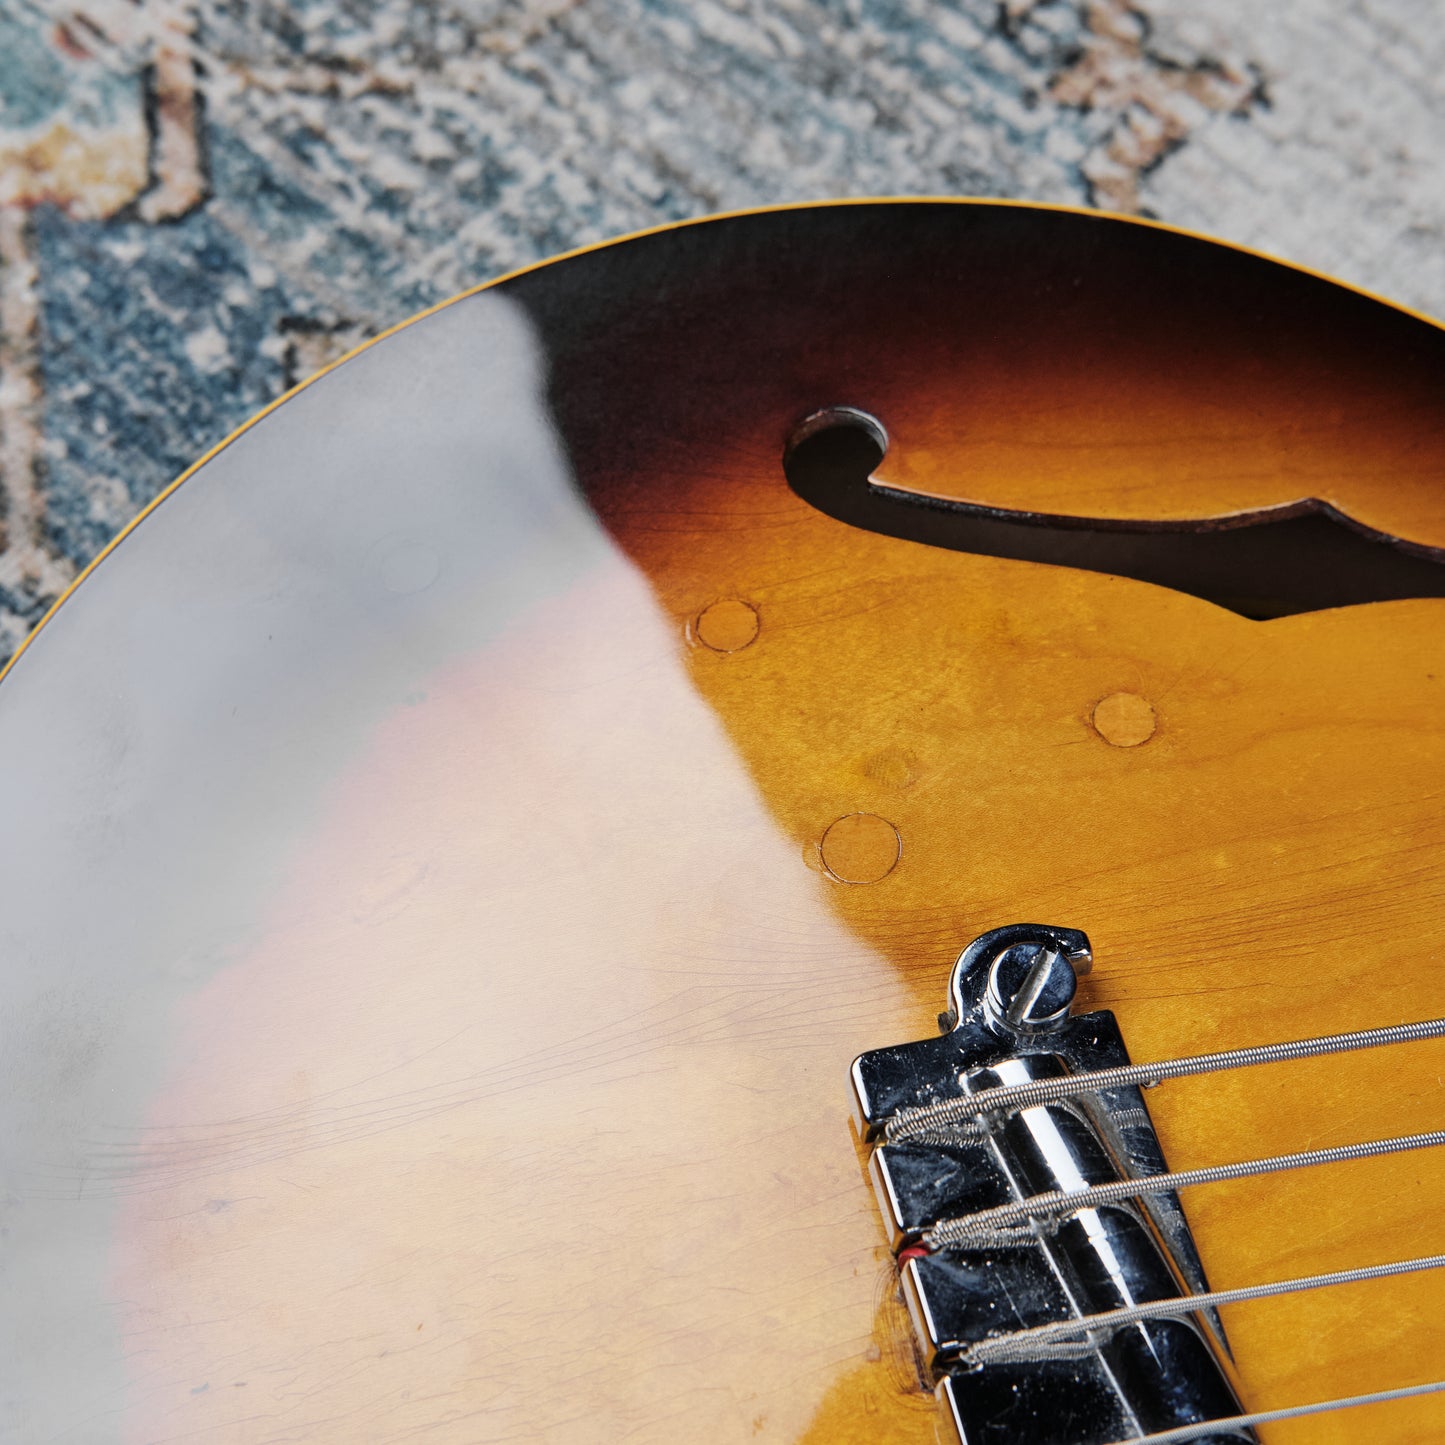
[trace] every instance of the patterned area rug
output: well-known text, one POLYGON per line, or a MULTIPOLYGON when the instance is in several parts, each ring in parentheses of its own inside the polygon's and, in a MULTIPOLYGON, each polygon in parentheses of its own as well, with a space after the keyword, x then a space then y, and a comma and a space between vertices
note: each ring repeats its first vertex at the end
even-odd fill
POLYGON ((180 470, 266 402, 342 351, 420 308, 529 260, 630 229, 727 208, 834 195, 985 193, 1148 213, 1313 264, 1438 314, 1445 299, 1445 11, 1436 0, 1001 0, 218 0, 211 4, 0 0, 0 655, 8 654, 80 567, 180 470))

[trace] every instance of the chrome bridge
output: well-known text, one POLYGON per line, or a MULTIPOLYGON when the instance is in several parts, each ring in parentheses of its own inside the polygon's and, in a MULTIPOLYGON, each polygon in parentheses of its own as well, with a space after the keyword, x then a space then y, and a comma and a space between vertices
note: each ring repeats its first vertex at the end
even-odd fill
MULTIPOLYGON (((1241 1415, 1222 1329, 1212 1309, 1162 1305, 1160 1314, 1135 1307, 1207 1294, 1208 1285, 1176 1192, 1134 1187, 1168 1169, 1137 1083, 1065 1094, 1031 1086, 1130 1065, 1112 1013, 1071 1014, 1077 980, 1092 964, 1088 939, 1075 929, 1023 924, 993 930, 973 942, 956 961, 940 1036, 865 1053, 852 1066, 859 1130, 872 1145, 870 1169, 926 1368, 961 1445, 1108 1445, 1241 1415), (1091 1207, 1071 1207, 1069 1197, 1083 1191, 1091 1207)), ((1256 1441, 1254 1431, 1236 1422, 1186 1437, 1210 1442, 1256 1441)))

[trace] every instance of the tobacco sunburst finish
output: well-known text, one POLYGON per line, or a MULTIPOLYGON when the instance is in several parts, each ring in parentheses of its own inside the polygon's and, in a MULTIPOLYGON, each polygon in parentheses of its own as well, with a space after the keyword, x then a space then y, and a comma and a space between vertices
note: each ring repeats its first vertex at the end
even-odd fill
MULTIPOLYGON (((525 274, 410 326, 302 392, 204 466, 68 602, 0 690, 0 741, 43 753, 34 776, 0 776, 0 801, 57 819, 40 854, 9 869, 16 956, 43 953, 46 918, 24 892, 79 846, 89 867, 40 983, 11 989, 20 1017, 53 1019, 66 1068, 29 1023, 13 1029, 15 1068, 42 1069, 14 1151, 20 1248, 77 1252, 15 1416, 67 1439, 931 1442, 935 1429, 846 1117, 846 1068, 857 1052, 923 1033, 960 945, 990 926, 1031 917, 1088 929, 1099 960, 1082 1002, 1115 1009, 1136 1060, 1267 1042, 1445 1014, 1445 600, 1400 601, 1254 623, 1183 594, 1098 574, 969 556, 857 531, 814 511, 786 486, 780 457, 797 422, 822 406, 866 407, 893 438, 880 476, 897 486, 1013 509, 1123 519, 1210 518, 1315 499, 1419 547, 1445 547, 1445 333, 1369 298, 1240 252, 1135 223, 1017 206, 884 204, 756 214, 639 238, 525 274), (145 733, 143 692, 161 685, 171 722, 145 733), (88 956, 109 949, 132 971, 102 987, 88 956), (155 843, 159 874, 104 860, 155 843), (73 1409, 75 1360, 107 1385, 73 1409), (59 705, 97 709, 45 741, 59 705)), ((1430 1152, 1196 1190, 1184 1202, 1215 1288, 1441 1251, 1445 1160, 1430 1152)), ((1439 1127, 1445 1046, 1434 1043, 1169 1084, 1150 1103, 1175 1169, 1439 1127)), ((1445 1375, 1441 1281, 1433 1274, 1236 1307, 1226 1315, 1247 1405, 1260 1409, 1445 1375)), ((1442 1407, 1424 1400, 1372 1412, 1371 1439, 1445 1440, 1442 1407)), ((1360 1417, 1336 1416, 1266 1430, 1269 1442, 1357 1440, 1360 1417)))

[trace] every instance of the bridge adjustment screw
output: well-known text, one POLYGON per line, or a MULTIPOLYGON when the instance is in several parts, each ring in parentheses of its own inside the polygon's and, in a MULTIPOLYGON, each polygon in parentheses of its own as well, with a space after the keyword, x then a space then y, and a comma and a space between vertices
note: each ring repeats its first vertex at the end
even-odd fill
POLYGON ((1068 1017, 1077 986, 1075 966, 1065 954, 1039 943, 1018 943, 1004 950, 990 965, 983 1002, 986 1021, 995 1032, 1027 1039, 1057 1029, 1068 1017))

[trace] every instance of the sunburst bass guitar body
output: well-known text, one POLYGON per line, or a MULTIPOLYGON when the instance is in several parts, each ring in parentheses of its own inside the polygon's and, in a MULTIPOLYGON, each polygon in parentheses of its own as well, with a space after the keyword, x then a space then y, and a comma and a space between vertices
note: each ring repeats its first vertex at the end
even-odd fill
MULTIPOLYGON (((1445 1015, 1445 335, 1430 323, 1310 274, 1163 228, 1080 213, 991 204, 881 203, 755 213, 641 236, 525 272, 448 304, 368 346, 241 430, 168 495, 55 613, 0 685, 3 985, 6 1439, 34 1442, 752 1442, 914 1445, 953 1438, 866 1167, 871 1143, 849 1117, 853 1058, 936 1032, 954 958, 975 935, 1029 918, 1087 931, 1095 953, 1073 1013, 1112 1012, 1132 1059, 1150 1061, 1393 1025, 1445 1015)), ((1186 1188, 1179 1198, 1210 1289, 1359 1268, 1445 1252, 1445 1151, 1427 1148, 1186 1188)), ((1146 1097, 1169 1171, 1424 1133, 1441 1125, 1445 1042, 1426 1040, 1170 1081, 1146 1097)), ((1445 1285, 1430 1270, 1225 1306, 1221 1373, 1241 1413, 1400 1388, 1445 1376, 1445 1285)), ((1445 1407, 1431 1395, 1261 1426, 1266 1441, 1445 1440, 1445 1407)), ((1024 1417, 968 1426, 968 1442, 1055 1441, 1024 1417)))

